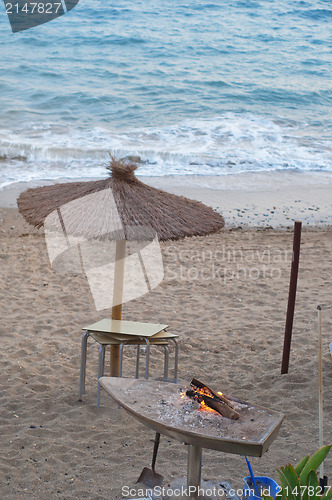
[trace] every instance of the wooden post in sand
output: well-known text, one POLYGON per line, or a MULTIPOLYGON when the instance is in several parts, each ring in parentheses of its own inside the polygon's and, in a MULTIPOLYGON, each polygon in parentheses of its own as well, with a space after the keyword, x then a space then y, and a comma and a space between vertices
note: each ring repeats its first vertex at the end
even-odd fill
POLYGON ((291 343, 292 332, 295 304, 297 284, 299 262, 301 238, 301 231, 302 223, 297 220, 294 224, 293 252, 290 281, 288 303, 286 319, 283 353, 281 374, 285 374, 288 373, 289 362, 291 343))
MULTIPOLYGON (((122 320, 122 306, 124 282, 125 261, 126 251, 126 240, 116 240, 115 266, 114 273, 113 296, 113 300, 112 315, 112 319, 118 320, 122 320)), ((110 354, 110 376, 115 377, 119 377, 120 346, 112 344, 110 354)))
MULTIPOLYGON (((318 389, 319 399, 318 397, 319 405, 319 447, 323 447, 323 380, 322 357, 322 328, 321 309, 321 305, 317 306, 318 316, 318 389)), ((324 464, 322 463, 319 468, 320 476, 323 480, 324 474, 324 464)))

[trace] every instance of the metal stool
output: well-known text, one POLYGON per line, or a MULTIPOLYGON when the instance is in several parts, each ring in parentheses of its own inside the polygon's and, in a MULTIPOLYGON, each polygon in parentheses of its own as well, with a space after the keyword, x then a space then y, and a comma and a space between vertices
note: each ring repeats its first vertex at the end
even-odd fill
POLYGON ((81 363, 80 370, 79 393, 79 401, 85 393, 86 365, 87 351, 87 345, 88 337, 91 336, 94 340, 100 344, 99 352, 98 373, 97 400, 97 407, 99 407, 100 401, 100 389, 99 378, 104 375, 105 354, 107 346, 120 345, 120 359, 119 376, 122 377, 123 351, 125 345, 137 345, 136 364, 136 369, 135 378, 139 378, 140 346, 146 346, 145 380, 149 378, 149 371, 150 347, 156 345, 164 348, 164 382, 168 381, 169 359, 169 340, 173 340, 175 347, 174 378, 174 382, 177 382, 178 360, 178 345, 175 338, 159 339, 148 339, 145 337, 139 337, 133 340, 118 340, 107 334, 92 332, 86 330, 82 336, 81 347, 81 363))

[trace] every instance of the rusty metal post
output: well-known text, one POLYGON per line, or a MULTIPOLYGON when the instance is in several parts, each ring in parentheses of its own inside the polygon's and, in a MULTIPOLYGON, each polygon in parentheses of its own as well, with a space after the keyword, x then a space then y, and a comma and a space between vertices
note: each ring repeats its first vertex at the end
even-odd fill
POLYGON ((281 374, 285 374, 288 373, 291 342, 294 315, 298 273, 300 252, 301 236, 301 231, 302 223, 297 220, 294 224, 293 251, 289 291, 288 303, 286 319, 284 342, 281 374))

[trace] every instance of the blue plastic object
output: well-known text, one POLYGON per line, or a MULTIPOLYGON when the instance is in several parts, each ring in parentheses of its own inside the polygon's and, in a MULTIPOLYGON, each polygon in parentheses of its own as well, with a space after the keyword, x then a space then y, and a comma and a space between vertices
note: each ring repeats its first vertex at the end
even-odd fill
POLYGON ((259 489, 258 488, 255 478, 250 462, 247 457, 246 455, 245 458, 248 468, 250 474, 251 484, 253 484, 255 494, 259 499, 261 498, 259 489))
MULTIPOLYGON (((255 476, 255 481, 259 492, 261 496, 266 495, 271 496, 274 500, 281 487, 272 479, 266 476, 255 476)), ((249 499, 252 500, 261 500, 261 497, 257 496, 254 485, 250 476, 246 476, 248 477, 243 478, 245 485, 243 492, 243 500, 249 499)))

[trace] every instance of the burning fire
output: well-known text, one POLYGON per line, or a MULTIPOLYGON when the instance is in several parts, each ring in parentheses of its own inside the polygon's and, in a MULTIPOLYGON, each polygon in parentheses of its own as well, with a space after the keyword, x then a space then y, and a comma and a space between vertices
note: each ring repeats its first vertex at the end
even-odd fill
MULTIPOLYGON (((200 407, 198 411, 206 411, 210 413, 219 415, 219 413, 215 410, 209 407, 204 401, 205 400, 200 400, 199 402, 201 406, 200 407)), ((195 388, 195 394, 199 394, 211 397, 212 396, 213 398, 213 396, 210 391, 207 387, 203 387, 205 388, 195 388)), ((217 393, 220 395, 222 395, 221 391, 217 393)))
MULTIPOLYGON (((200 409, 199 407, 198 411, 206 411, 213 414, 218 414, 219 416, 219 413, 211 408, 202 400, 203 401, 199 401, 200 405, 200 409)), ((187 397, 186 391, 188 388, 189 387, 184 387, 184 390, 180 392, 180 396, 182 400, 183 399, 187 397)), ((199 393, 197 394, 202 394, 209 395, 209 394, 208 390, 201 389, 197 389, 195 392, 199 393)), ((218 392, 218 394, 220 394, 221 395, 223 393, 218 392)))
POLYGON ((210 413, 219 415, 219 413, 211 408, 207 405, 205 405, 207 404, 203 401, 200 402, 201 407, 197 410, 200 411, 206 411, 210 413))
POLYGON ((194 400, 200 403, 200 407, 198 411, 205 411, 211 413, 220 415, 225 417, 230 418, 235 420, 239 418, 239 413, 235 409, 231 401, 226 397, 220 391, 216 392, 203 383, 196 379, 193 379, 188 390, 184 391, 186 392, 181 395, 182 399, 185 395, 194 400))
POLYGON ((180 392, 180 396, 182 400, 183 399, 186 397, 186 393, 187 387, 184 387, 183 391, 180 392))

